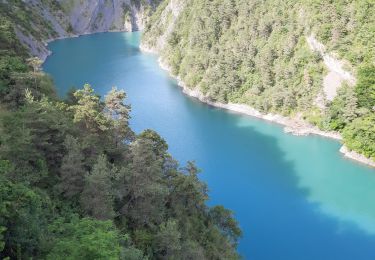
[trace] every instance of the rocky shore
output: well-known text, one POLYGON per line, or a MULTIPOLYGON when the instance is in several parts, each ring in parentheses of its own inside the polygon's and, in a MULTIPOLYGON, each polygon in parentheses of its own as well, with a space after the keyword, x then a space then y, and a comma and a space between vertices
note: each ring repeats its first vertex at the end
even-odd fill
MULTIPOLYGON (((317 135, 341 141, 342 137, 340 133, 331 131, 323 131, 305 121, 298 115, 294 118, 286 117, 281 115, 269 113, 265 114, 245 104, 227 103, 214 102, 200 91, 197 88, 191 89, 178 77, 172 74, 168 65, 159 57, 159 64, 161 68, 169 72, 170 75, 176 79, 184 94, 195 98, 209 105, 220 108, 229 110, 238 113, 258 118, 279 124, 284 126, 284 132, 298 136, 317 135)), ((346 157, 375 168, 375 162, 369 158, 354 151, 350 151, 344 144, 339 151, 346 157)), ((141 44, 140 48, 142 52, 147 52, 157 54, 157 51, 149 48, 141 44)))
POLYGON ((375 162, 372 160, 354 151, 352 151, 349 149, 344 145, 340 148, 340 152, 344 154, 344 156, 350 159, 366 164, 372 167, 375 167, 375 162))

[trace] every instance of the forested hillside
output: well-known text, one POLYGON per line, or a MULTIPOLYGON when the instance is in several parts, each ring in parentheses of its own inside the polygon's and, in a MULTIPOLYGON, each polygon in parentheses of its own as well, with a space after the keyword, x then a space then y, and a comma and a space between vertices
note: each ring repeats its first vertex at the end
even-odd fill
POLYGON ((375 1, 371 0, 356 1, 280 0, 252 0, 248 1, 240 0, 167 0, 161 4, 146 27, 143 39, 143 47, 160 53, 162 61, 170 67, 172 73, 180 78, 190 88, 196 88, 213 101, 225 103, 231 102, 249 105, 265 113, 276 113, 293 117, 299 115, 324 130, 334 130, 343 133, 344 143, 350 148, 375 160, 375 44, 375 1), (332 100, 327 99, 323 90, 323 79, 328 72, 321 54, 313 51, 307 41, 308 36, 323 43, 326 51, 334 57, 343 60, 345 70, 356 76, 356 83, 340 82, 336 98, 332 100))
POLYGON ((81 89, 71 92, 66 100, 56 98, 54 87, 50 78, 39 70, 40 61, 30 57, 28 51, 20 43, 16 35, 14 17, 8 17, 3 9, 0 19, 0 259, 138 259, 237 259, 236 246, 241 232, 230 211, 220 206, 208 207, 206 203, 208 199, 207 186, 198 179, 199 171, 193 162, 182 167, 168 152, 168 145, 155 131, 147 130, 137 135, 129 128, 129 106, 124 103, 125 92, 114 89, 101 99, 88 84, 81 89))

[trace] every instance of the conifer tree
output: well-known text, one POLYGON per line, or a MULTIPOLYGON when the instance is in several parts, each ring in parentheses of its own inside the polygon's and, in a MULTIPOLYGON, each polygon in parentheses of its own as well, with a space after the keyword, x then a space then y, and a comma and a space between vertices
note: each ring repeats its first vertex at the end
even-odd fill
POLYGON ((63 195, 65 197, 69 199, 76 196, 82 192, 84 184, 85 175, 84 162, 84 158, 81 149, 80 145, 77 140, 77 139, 70 135, 68 135, 64 143, 67 153, 63 158, 60 173, 60 178, 59 189, 63 195))
POLYGON ((101 220, 105 220, 110 219, 114 216, 113 203, 113 196, 111 180, 111 170, 108 164, 107 158, 103 155, 99 155, 98 159, 91 172, 86 174, 85 180, 85 184, 83 192, 81 196, 81 204, 84 211, 89 215, 97 219, 101 220))
POLYGON ((105 112, 108 117, 112 120, 115 137, 116 146, 121 142, 131 139, 133 135, 133 133, 129 127, 130 111, 130 106, 125 104, 124 101, 126 97, 126 93, 122 90, 118 90, 114 86, 111 91, 106 95, 105 100, 105 112))

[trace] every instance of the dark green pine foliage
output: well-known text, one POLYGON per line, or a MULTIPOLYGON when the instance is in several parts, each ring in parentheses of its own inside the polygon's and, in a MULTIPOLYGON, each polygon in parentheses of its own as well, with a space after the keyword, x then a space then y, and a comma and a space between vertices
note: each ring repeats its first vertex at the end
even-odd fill
POLYGON ((67 152, 63 158, 60 170, 60 182, 58 188, 62 195, 68 199, 77 198, 81 193, 84 186, 85 177, 84 158, 81 146, 75 138, 71 135, 67 135, 64 144, 65 148, 67 152))
MULTIPOLYGON (((168 152, 168 144, 154 130, 147 130, 136 136, 129 125, 130 106, 125 104, 126 93, 113 88, 103 99, 87 84, 81 89, 73 91, 65 102, 56 98, 52 80, 37 68, 41 61, 29 57, 15 35, 14 26, 20 23, 25 29, 30 23, 30 14, 22 1, 15 1, 18 12, 13 18, 14 10, 10 10, 6 4, 0 4, 0 202, 0 259, 117 259, 134 260, 157 259, 239 259, 236 249, 239 232, 237 223, 233 218, 233 213, 222 208, 216 209, 207 206, 208 195, 206 185, 199 180, 197 167, 192 162, 182 168, 168 152)), ((45 24, 41 20, 35 19, 35 24, 45 24)), ((42 30, 41 35, 50 33, 42 30)))
POLYGON ((86 174, 85 178, 85 182, 83 187, 83 191, 81 195, 81 206, 86 214, 100 220, 107 220, 112 219, 114 215, 113 204, 113 199, 111 179, 111 170, 108 164, 107 157, 101 154, 98 158, 97 163, 93 167, 92 171, 86 174))
MULTIPOLYGON (((120 211, 128 220, 128 225, 136 227, 149 227, 161 222, 164 216, 163 210, 167 193, 167 191, 163 184, 163 158, 154 152, 154 147, 155 143, 150 140, 140 137, 130 146, 130 161, 128 166, 121 171, 122 177, 122 181, 126 184, 121 188, 123 189, 122 200, 126 199, 121 206, 120 211)), ((158 153, 165 153, 165 151, 158 151, 158 153)))
POLYGON ((6 178, 16 169, 9 162, 2 160, 0 162, 0 245, 1 247, 0 258, 3 259, 8 256, 20 259, 24 257, 32 257, 39 258, 43 256, 47 249, 47 242, 45 239, 48 234, 48 224, 52 217, 52 207, 50 199, 43 192, 36 190, 20 182, 14 182, 6 178))
POLYGON ((142 44, 159 52, 163 62, 169 66, 173 74, 181 78, 188 88, 196 88, 213 101, 239 103, 248 105, 266 113, 270 112, 290 116, 301 115, 307 120, 325 130, 333 130, 343 132, 345 144, 350 148, 367 156, 373 157, 374 129, 366 126, 375 111, 375 48, 373 39, 375 38, 375 2, 371 0, 348 0, 344 1, 320 0, 185 0, 165 0, 152 16, 144 31, 142 44), (326 47, 326 51, 341 59, 347 60, 344 67, 358 77, 356 86, 344 87, 333 102, 327 102, 327 109, 319 109, 316 105, 316 97, 322 92, 323 78, 326 72, 322 57, 310 49, 307 40, 308 36, 313 36, 326 47))

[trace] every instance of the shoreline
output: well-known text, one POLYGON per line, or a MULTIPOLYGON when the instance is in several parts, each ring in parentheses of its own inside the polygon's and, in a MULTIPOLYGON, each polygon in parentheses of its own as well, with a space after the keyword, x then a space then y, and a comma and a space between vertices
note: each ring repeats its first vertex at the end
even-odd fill
MULTIPOLYGON (((169 66, 162 61, 159 55, 158 62, 160 67, 164 70, 168 72, 170 76, 176 79, 178 85, 182 90, 185 95, 195 98, 202 102, 211 106, 223 109, 264 120, 284 126, 284 132, 297 136, 301 136, 316 135, 327 138, 334 139, 338 141, 342 141, 342 137, 340 133, 336 132, 329 132, 323 131, 301 119, 302 118, 293 118, 287 117, 277 114, 265 114, 245 104, 213 102, 197 89, 189 89, 182 80, 171 73, 169 66)), ((375 161, 347 148, 343 143, 339 150, 346 158, 366 165, 375 168, 375 161)), ((76 38, 82 36, 100 33, 121 32, 129 32, 122 30, 118 30, 114 31, 90 32, 48 39, 42 42, 48 51, 48 55, 41 58, 43 64, 52 53, 47 47, 49 43, 58 40, 72 38, 76 38)), ((142 52, 151 53, 158 55, 157 51, 148 48, 141 43, 139 47, 142 52)))
MULTIPOLYGON (((282 116, 283 115, 269 113, 265 114, 245 104, 231 103, 223 103, 211 101, 210 99, 197 89, 192 89, 188 88, 181 78, 172 74, 169 66, 163 62, 159 55, 158 62, 160 67, 164 70, 168 72, 170 76, 176 79, 178 85, 182 90, 185 95, 195 98, 202 102, 211 106, 223 109, 264 120, 284 126, 284 132, 297 136, 318 135, 327 138, 334 139, 338 141, 342 141, 342 137, 340 133, 331 131, 330 132, 321 130, 317 127, 312 125, 300 118, 293 118, 282 116)), ((350 159, 365 165, 375 168, 375 161, 347 148, 343 143, 339 150, 345 158, 350 159)), ((152 53, 158 55, 157 51, 148 48, 141 44, 139 48, 143 52, 152 53)))
POLYGON ((47 49, 47 55, 42 57, 38 57, 41 59, 42 63, 45 63, 46 59, 53 53, 48 48, 49 43, 54 42, 52 41, 67 39, 73 38, 77 38, 83 36, 95 34, 106 33, 126 32, 133 32, 135 31, 119 30, 110 30, 106 31, 90 32, 86 32, 78 34, 72 34, 64 36, 60 36, 55 38, 50 38, 42 41, 43 46, 47 49))
POLYGON ((50 50, 48 48, 49 43, 53 42, 53 41, 66 39, 73 38, 77 38, 84 35, 95 34, 93 33, 85 33, 81 34, 73 34, 64 36, 60 36, 55 38, 50 38, 42 41, 43 46, 46 48, 47 52, 47 54, 41 57, 39 57, 41 60, 43 65, 45 63, 47 59, 53 52, 50 50))

